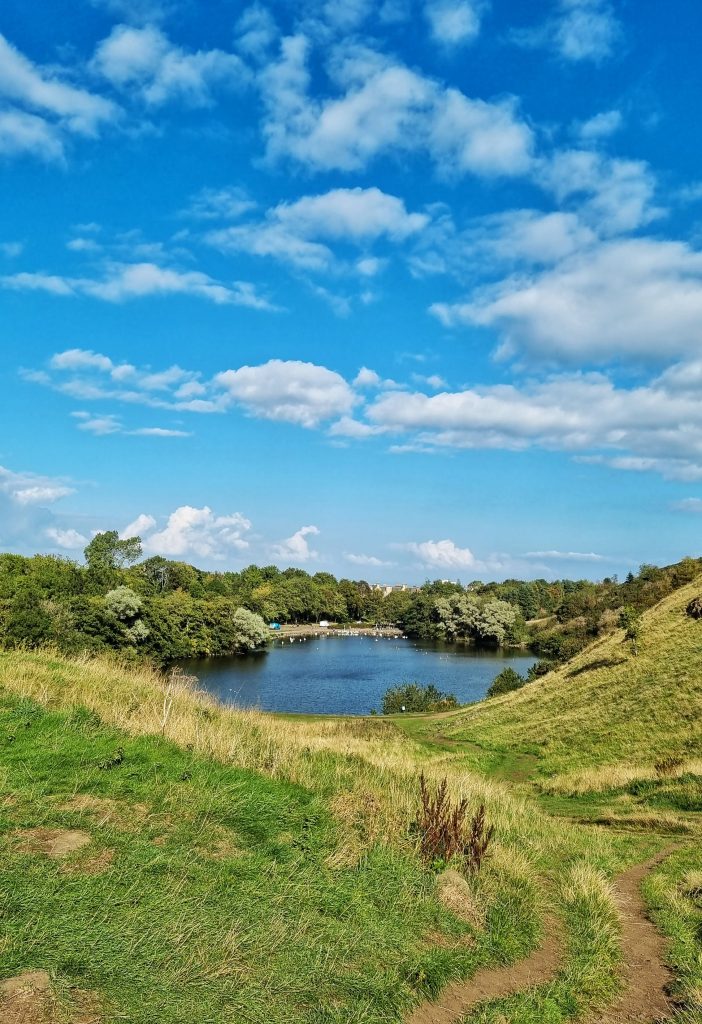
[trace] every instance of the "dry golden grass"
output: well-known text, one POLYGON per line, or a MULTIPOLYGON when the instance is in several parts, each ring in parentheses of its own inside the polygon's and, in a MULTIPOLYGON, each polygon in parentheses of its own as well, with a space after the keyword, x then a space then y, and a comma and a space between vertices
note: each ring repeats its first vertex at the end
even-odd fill
MULTIPOLYGON (((51 708, 87 707, 107 723, 133 735, 158 735, 215 760, 290 781, 326 795, 341 827, 338 851, 329 860, 332 867, 355 863, 374 842, 408 843, 407 824, 414 818, 418 795, 417 778, 421 769, 434 783, 446 775, 453 798, 467 797, 473 804, 486 804, 489 822, 498 830, 492 859, 520 857, 533 866, 550 860, 556 847, 570 848, 575 840, 565 823, 556 823, 540 812, 531 801, 511 793, 506 786, 465 770, 445 751, 432 755, 383 720, 279 718, 259 711, 228 708, 194 687, 192 679, 178 674, 170 678, 147 668, 123 668, 106 659, 87 658, 69 659, 52 652, 11 651, 0 654, 0 685, 51 708)), ((607 857, 608 839, 604 836, 593 841, 607 857)))
MULTIPOLYGON (((543 792, 552 795, 577 796, 593 793, 605 792, 626 787, 636 782, 656 780, 661 777, 652 764, 635 765, 622 763, 606 765, 573 773, 566 773, 554 777, 542 783, 540 787, 543 792)), ((666 773, 666 778, 675 779, 688 774, 702 775, 702 758, 684 760, 666 773)))

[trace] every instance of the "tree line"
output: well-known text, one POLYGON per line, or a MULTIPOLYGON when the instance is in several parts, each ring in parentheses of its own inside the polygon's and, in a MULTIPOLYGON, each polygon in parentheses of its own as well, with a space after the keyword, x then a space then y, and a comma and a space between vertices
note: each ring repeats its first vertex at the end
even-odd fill
POLYGON ((544 660, 560 660, 571 655, 598 633, 616 628, 623 606, 642 610, 702 572, 702 560, 689 558, 665 569, 646 565, 620 583, 614 576, 597 583, 589 581, 506 580, 500 583, 428 581, 415 592, 395 590, 387 594, 362 580, 338 579, 325 571, 311 574, 301 569, 251 565, 237 572, 201 570, 188 563, 156 556, 144 559, 139 537, 122 539, 114 530, 96 535, 85 548, 85 564, 54 555, 0 554, 0 642, 5 646, 38 646, 52 644, 67 652, 116 650, 163 663, 167 660, 261 649, 268 639, 270 622, 306 624, 326 619, 341 624, 396 625, 412 638, 501 646, 530 645, 544 660))

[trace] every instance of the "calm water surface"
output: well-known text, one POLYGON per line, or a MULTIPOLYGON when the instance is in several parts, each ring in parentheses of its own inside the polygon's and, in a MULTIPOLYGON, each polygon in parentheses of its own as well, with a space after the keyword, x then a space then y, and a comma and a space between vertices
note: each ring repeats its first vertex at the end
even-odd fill
POLYGON ((190 660, 178 663, 184 670, 198 677, 202 687, 224 702, 241 707, 254 707, 272 711, 335 714, 368 714, 373 707, 380 711, 383 693, 390 687, 405 682, 434 683, 439 689, 455 694, 461 704, 482 699, 495 675, 508 665, 523 675, 536 660, 533 656, 442 645, 430 645, 397 638, 362 637, 314 637, 302 642, 277 642, 264 653, 246 656, 190 660))

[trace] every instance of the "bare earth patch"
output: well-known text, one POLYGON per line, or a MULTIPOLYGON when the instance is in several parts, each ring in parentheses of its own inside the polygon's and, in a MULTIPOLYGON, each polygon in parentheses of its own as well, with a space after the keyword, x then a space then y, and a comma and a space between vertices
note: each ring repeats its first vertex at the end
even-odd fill
POLYGON ((109 868, 114 858, 115 853, 113 849, 105 848, 94 854, 65 864, 61 868, 61 873, 70 875, 85 874, 89 874, 93 875, 102 873, 109 868))
POLYGON ((20 840, 20 848, 23 852, 32 853, 41 853, 53 859, 59 859, 67 856, 81 849, 90 843, 91 839, 89 834, 80 830, 71 830, 44 828, 36 828, 16 832, 15 836, 20 840))
POLYGON ((96 992, 78 989, 71 991, 70 1009, 65 1013, 59 1013, 57 1002, 49 974, 45 971, 28 971, 0 982, 0 1024, 56 1024, 60 1021, 70 1021, 70 1024, 101 1024, 102 1019, 100 999, 96 992))
POLYGON ((28 971, 0 983, 0 1024, 52 1024, 53 1011, 55 1004, 49 975, 44 971, 28 971))

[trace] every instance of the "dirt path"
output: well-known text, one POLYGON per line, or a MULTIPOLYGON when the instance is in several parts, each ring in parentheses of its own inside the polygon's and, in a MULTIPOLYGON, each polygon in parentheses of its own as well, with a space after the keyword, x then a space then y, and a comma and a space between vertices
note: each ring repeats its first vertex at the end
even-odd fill
POLYGON ((622 948, 624 960, 624 988, 617 1000, 604 1012, 596 1016, 597 1024, 650 1024, 668 1019, 672 1008, 665 992, 673 979, 672 973, 665 965, 665 941, 648 917, 640 887, 645 876, 672 852, 668 848, 646 862, 634 866, 618 878, 615 887, 615 898, 619 907, 622 923, 622 948))
MULTIPOLYGON (((665 942, 647 916, 640 886, 645 876, 671 852, 666 849, 646 862, 636 865, 620 876, 614 884, 615 899, 619 907, 622 920, 622 950, 624 962, 623 989, 620 995, 606 1011, 591 1019, 591 1024, 649 1024, 668 1019, 672 1008, 665 992, 673 977, 664 962, 665 942)), ((506 997, 553 980, 558 970, 563 950, 563 938, 556 920, 548 919, 546 925, 546 939, 542 946, 525 959, 508 967, 479 970, 470 980, 448 984, 436 1002, 420 1004, 407 1019, 406 1024, 458 1024, 472 1008, 483 1002, 506 997)))
POLYGON ((547 931, 545 942, 527 958, 508 967, 481 969, 468 981, 450 983, 441 993, 437 1002, 420 1004, 407 1020, 407 1024, 452 1024, 461 1020, 467 1012, 481 1002, 505 997, 527 988, 548 982, 556 974, 563 949, 562 937, 556 921, 549 918, 546 925, 547 931))

